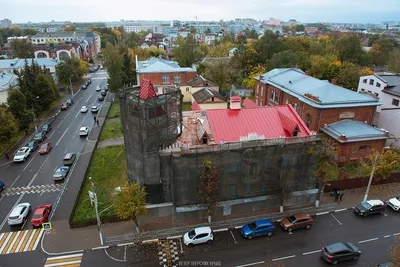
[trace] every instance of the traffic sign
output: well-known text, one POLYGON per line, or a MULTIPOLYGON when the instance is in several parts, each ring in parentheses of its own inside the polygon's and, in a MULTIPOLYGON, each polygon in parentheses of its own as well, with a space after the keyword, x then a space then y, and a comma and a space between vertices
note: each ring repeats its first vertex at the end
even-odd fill
POLYGON ((42 228, 45 230, 49 230, 49 232, 52 228, 52 226, 50 222, 45 222, 47 223, 42 223, 42 228))

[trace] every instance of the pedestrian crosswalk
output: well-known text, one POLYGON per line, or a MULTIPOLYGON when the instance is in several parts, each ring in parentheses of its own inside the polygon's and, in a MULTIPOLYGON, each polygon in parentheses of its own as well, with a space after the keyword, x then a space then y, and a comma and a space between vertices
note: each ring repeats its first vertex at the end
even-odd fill
POLYGON ((78 253, 80 254, 70 254, 72 255, 59 256, 47 258, 45 263, 44 267, 56 267, 54 266, 61 267, 79 267, 81 263, 83 255, 83 253, 78 253))
POLYGON ((31 251, 36 249, 38 245, 43 234, 43 229, 34 229, 30 230, 20 231, 0 233, 0 254, 9 254, 21 252, 31 251))

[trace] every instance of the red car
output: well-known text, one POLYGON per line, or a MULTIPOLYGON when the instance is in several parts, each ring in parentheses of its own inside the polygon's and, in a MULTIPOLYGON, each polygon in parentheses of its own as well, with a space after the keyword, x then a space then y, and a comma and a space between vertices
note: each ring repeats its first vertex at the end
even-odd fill
POLYGON ((32 218, 31 222, 33 227, 41 226, 42 224, 43 223, 48 221, 48 218, 51 212, 52 206, 51 204, 41 204, 35 211, 32 218))
POLYGON ((44 154, 46 154, 50 152, 52 148, 52 144, 49 142, 44 142, 46 143, 42 143, 38 152, 43 155, 44 154))
POLYGON ((63 103, 61 106, 61 110, 67 110, 68 108, 68 104, 67 103, 63 103))

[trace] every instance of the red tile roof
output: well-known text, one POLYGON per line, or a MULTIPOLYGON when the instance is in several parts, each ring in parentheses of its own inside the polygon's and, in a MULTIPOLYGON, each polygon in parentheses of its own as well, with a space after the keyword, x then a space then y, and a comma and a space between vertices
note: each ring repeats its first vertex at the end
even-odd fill
POLYGON ((201 108, 199 104, 195 101, 194 101, 191 106, 191 110, 194 111, 201 110, 201 108))
POLYGON ((256 103, 251 100, 247 97, 246 97, 242 104, 245 108, 253 108, 258 107, 256 103))
POLYGON ((156 96, 156 93, 154 88, 150 80, 143 80, 141 84, 139 95, 140 98, 142 99, 146 99, 151 97, 156 96))
POLYGON ((272 106, 266 107, 249 108, 238 110, 223 109, 215 110, 207 110, 206 112, 211 131, 217 144, 221 143, 221 141, 228 142, 239 142, 242 137, 246 137, 250 134, 257 134, 259 137, 263 135, 265 139, 269 139, 280 138, 281 136, 290 137, 297 126, 299 131, 297 136, 310 136, 310 131, 291 105, 286 105, 272 106))

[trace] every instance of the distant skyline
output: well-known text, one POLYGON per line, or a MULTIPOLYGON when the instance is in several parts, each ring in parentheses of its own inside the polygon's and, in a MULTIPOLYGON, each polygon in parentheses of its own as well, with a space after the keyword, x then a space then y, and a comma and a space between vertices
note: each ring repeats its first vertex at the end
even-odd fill
POLYGON ((271 17, 285 21, 292 19, 303 22, 332 22, 355 23, 370 23, 377 24, 383 21, 393 21, 400 20, 400 0, 394 0, 281 0, 276 1, 254 0, 249 1, 229 0, 152 0, 148 1, 96 0, 0 0, 0 19, 8 18, 14 23, 58 21, 87 22, 101 21, 140 20, 192 20, 207 21, 232 20, 236 18, 253 18, 259 20, 266 20, 271 17))

